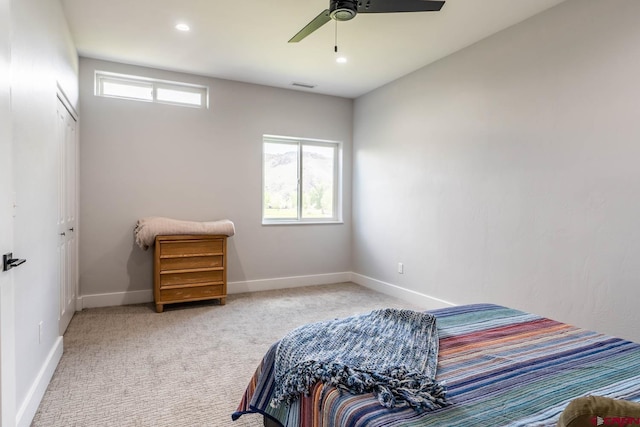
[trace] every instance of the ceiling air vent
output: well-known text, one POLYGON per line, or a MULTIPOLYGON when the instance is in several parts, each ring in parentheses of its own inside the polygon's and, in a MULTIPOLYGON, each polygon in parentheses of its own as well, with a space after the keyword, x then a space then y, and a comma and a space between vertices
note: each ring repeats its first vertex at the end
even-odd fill
POLYGON ((297 87, 312 89, 316 87, 316 85, 303 83, 295 82, 294 82, 290 85, 297 87))

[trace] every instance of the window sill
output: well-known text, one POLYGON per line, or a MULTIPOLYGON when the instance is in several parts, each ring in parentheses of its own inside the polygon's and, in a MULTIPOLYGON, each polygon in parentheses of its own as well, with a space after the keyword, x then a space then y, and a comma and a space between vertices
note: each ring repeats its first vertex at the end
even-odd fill
POLYGON ((326 225, 333 224, 331 225, 341 224, 345 223, 341 220, 334 220, 318 221, 308 220, 304 221, 296 220, 263 220, 262 223, 263 226, 282 225, 326 225))

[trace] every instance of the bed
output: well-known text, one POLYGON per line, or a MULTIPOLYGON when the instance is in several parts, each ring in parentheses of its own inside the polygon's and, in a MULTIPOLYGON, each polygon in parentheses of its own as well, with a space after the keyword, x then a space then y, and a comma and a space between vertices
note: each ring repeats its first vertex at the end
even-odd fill
POLYGON ((437 380, 446 386, 449 406, 421 413, 409 408, 388 409, 381 406, 372 394, 354 395, 317 383, 307 395, 302 395, 290 405, 270 406, 274 391, 274 359, 277 342, 269 349, 250 380, 236 412, 231 416, 235 420, 244 414, 255 413, 265 416, 265 425, 292 427, 369 427, 392 426, 400 427, 445 426, 555 426, 564 408, 576 397, 595 395, 640 402, 640 344, 586 330, 532 314, 496 305, 475 304, 428 311, 436 317, 439 337, 437 380))

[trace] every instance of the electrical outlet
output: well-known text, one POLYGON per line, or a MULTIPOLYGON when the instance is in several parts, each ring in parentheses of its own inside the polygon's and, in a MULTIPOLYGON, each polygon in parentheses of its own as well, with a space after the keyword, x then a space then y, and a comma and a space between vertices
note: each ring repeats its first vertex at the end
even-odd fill
POLYGON ((399 274, 404 274, 404 267, 403 263, 399 262, 398 265, 397 270, 399 274))
POLYGON ((42 342, 43 323, 43 322, 44 321, 40 321, 38 325, 38 343, 41 344, 42 342))

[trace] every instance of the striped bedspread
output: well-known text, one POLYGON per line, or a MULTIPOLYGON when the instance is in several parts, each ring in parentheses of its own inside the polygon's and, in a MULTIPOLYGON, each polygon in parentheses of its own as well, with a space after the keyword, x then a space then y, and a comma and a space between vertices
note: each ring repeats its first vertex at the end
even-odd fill
POLYGON ((496 305, 478 304, 429 311, 436 316, 440 340, 437 380, 446 384, 450 406, 421 414, 409 408, 389 410, 380 406, 372 394, 353 395, 317 384, 308 396, 303 396, 288 407, 271 408, 269 404, 274 393, 273 368, 275 344, 267 353, 248 386, 233 419, 245 413, 261 413, 287 427, 360 427, 485 426, 555 426, 561 412, 572 399, 591 394, 640 402, 640 344, 578 328, 534 315, 496 305))

